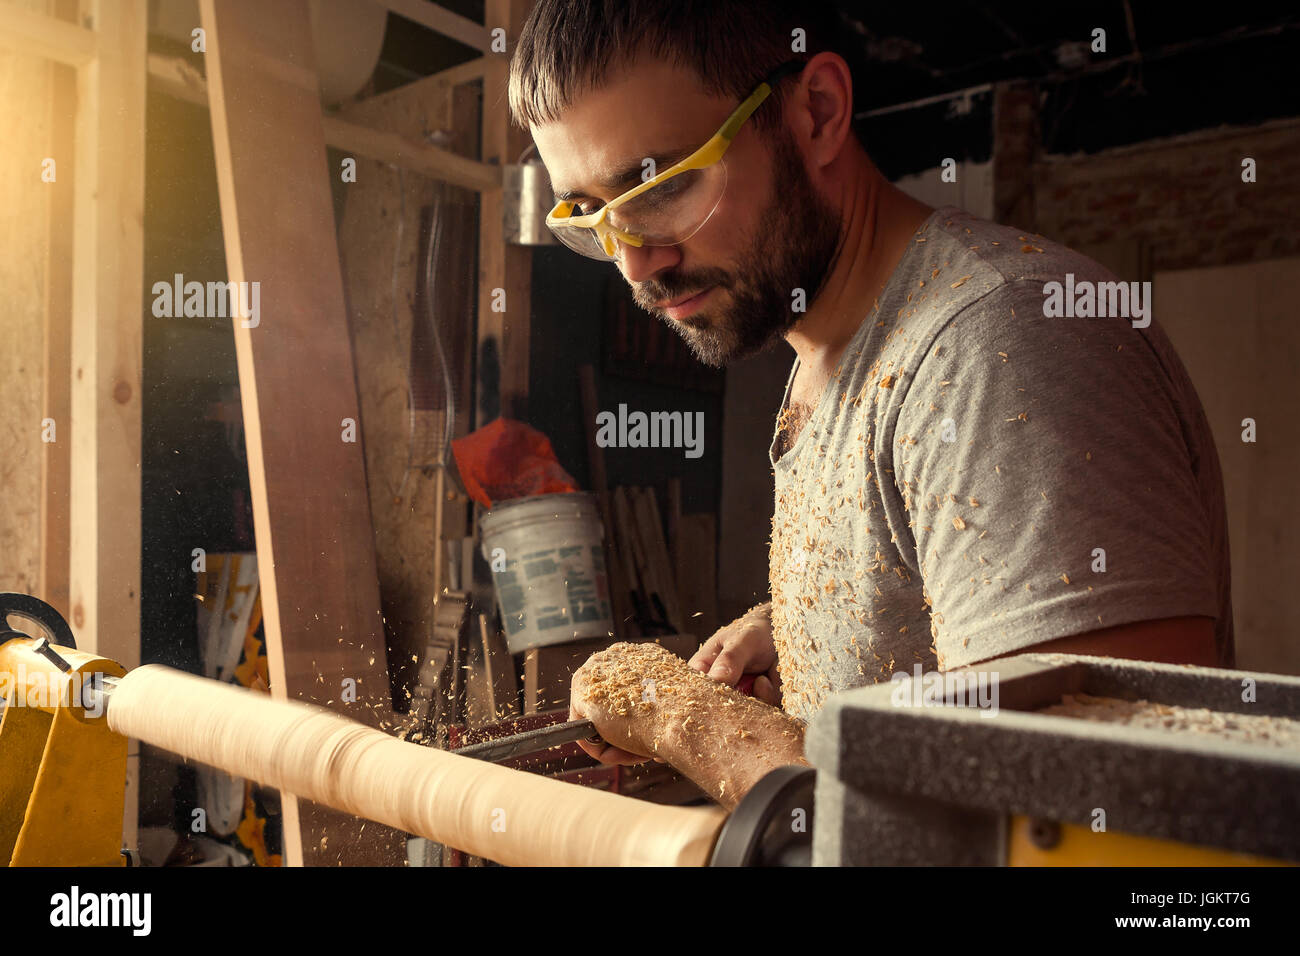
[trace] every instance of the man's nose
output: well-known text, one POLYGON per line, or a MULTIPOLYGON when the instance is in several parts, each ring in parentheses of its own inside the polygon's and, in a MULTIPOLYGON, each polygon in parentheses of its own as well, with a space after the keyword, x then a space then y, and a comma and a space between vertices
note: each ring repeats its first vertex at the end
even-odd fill
POLYGON ((673 268, 680 263, 682 256, 678 246, 654 246, 644 245, 638 248, 620 242, 619 267, 627 281, 634 284, 646 281, 665 269, 673 268))

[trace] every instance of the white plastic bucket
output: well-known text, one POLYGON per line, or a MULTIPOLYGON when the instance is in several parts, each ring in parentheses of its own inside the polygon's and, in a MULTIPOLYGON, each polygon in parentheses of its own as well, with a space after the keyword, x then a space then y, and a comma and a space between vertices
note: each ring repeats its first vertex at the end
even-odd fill
POLYGON ((604 532, 594 495, 578 492, 544 495, 504 501, 480 517, 481 550, 492 570, 493 580, 511 654, 530 648, 614 635, 602 541, 604 532))

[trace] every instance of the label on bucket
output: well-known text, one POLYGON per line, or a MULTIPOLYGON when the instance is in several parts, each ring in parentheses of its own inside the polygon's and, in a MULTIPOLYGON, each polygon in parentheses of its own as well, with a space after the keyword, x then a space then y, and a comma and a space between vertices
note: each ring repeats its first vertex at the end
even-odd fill
POLYGON ((507 558, 506 569, 493 575, 507 636, 512 638, 527 634, 530 643, 545 644, 570 639, 586 624, 604 622, 611 617, 603 552, 600 545, 570 545, 532 551, 517 558, 507 558))

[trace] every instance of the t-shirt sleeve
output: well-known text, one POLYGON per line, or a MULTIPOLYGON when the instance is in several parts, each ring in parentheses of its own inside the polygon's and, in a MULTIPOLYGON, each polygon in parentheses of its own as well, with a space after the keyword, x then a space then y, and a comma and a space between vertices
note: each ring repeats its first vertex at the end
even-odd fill
POLYGON ((884 502, 900 553, 922 576, 940 668, 958 667, 1062 637, 1127 623, 1176 616, 1217 614, 1209 525, 1180 422, 1178 399, 1146 339, 1123 318, 1044 318, 1042 283, 1023 280, 1002 285, 962 310, 925 345, 905 390, 899 388, 886 458, 894 473, 884 502))

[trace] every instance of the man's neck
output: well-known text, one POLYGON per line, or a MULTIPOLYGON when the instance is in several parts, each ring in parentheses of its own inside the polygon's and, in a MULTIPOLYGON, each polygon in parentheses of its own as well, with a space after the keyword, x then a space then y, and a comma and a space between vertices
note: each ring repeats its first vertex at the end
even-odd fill
POLYGON ((874 301, 901 259, 913 234, 934 210, 888 183, 863 154, 843 187, 841 207, 844 211, 844 225, 830 274, 805 316, 785 337, 798 356, 801 368, 828 376, 871 309, 874 301))

